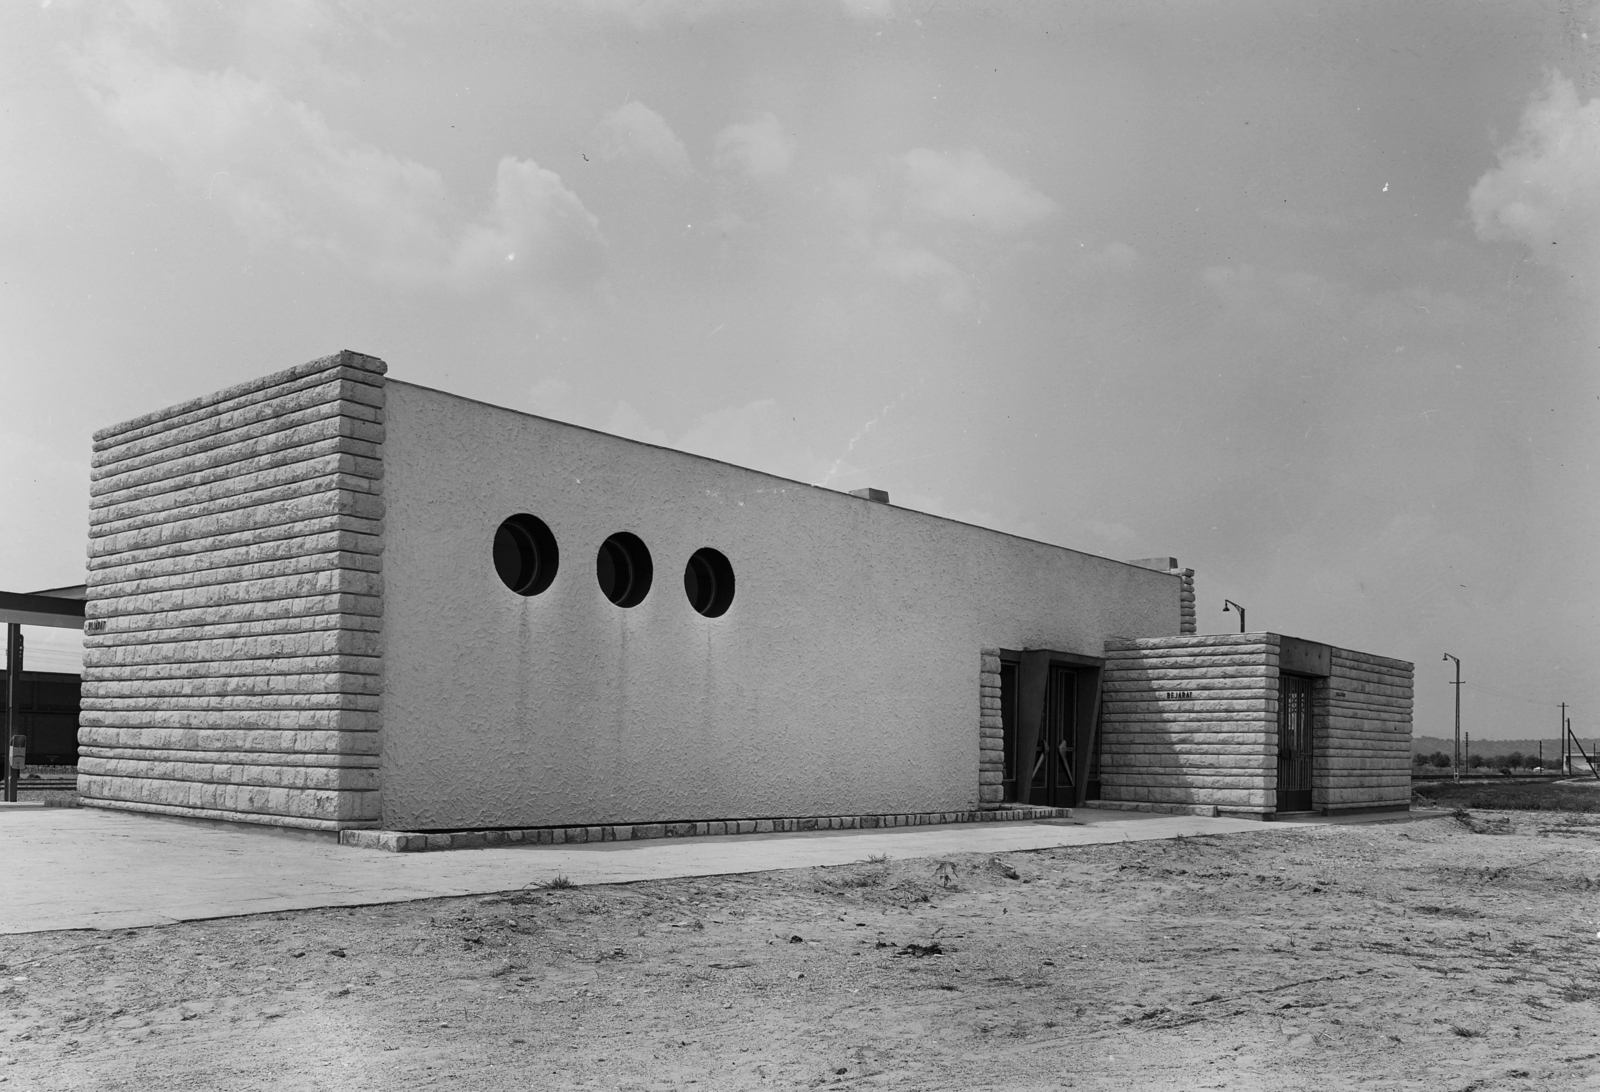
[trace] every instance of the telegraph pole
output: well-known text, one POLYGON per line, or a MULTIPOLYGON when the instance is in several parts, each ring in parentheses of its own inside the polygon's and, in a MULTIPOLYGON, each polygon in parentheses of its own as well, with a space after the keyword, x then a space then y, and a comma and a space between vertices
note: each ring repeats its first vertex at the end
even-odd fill
POLYGON ((1453 684, 1455 688, 1455 729, 1454 752, 1454 779, 1459 781, 1461 777, 1461 721, 1460 708, 1461 696, 1460 661, 1458 657, 1445 652, 1444 659, 1454 661, 1456 678, 1453 684))
POLYGON ((1560 738, 1562 759, 1562 770, 1564 774, 1568 773, 1567 750, 1567 719, 1565 715, 1566 702, 1561 702, 1560 707, 1560 720, 1561 734, 1560 738))

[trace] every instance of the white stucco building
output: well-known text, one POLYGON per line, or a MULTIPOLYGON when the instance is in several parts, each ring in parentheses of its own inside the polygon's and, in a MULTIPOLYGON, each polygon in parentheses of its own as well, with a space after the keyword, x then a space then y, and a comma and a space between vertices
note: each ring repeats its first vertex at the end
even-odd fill
MULTIPOLYGON (((1294 807, 1404 807, 1409 795, 1409 664, 1295 641, 1291 666, 1279 636, 1192 637, 1192 583, 1175 562, 1125 564, 386 379, 383 362, 348 351, 102 430, 95 437, 79 790, 86 805, 338 831, 432 832, 435 843, 604 837, 946 819, 1007 810, 1007 802, 1197 808, 1272 815, 1286 779, 1310 779, 1294 807), (1280 694, 1289 676, 1313 680, 1293 691, 1304 740, 1319 751, 1280 763, 1280 694), (1016 778, 1017 754, 1034 755, 1035 777, 1016 778)), ((416 849, 427 841, 367 834, 346 839, 416 849)))

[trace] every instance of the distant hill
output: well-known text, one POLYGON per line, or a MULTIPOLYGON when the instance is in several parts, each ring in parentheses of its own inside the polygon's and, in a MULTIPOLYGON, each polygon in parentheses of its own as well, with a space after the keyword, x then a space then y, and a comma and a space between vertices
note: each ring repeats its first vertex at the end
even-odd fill
MULTIPOLYGON (((1541 743, 1544 765, 1551 766, 1558 762, 1562 751, 1560 739, 1553 737, 1542 739, 1480 739, 1475 736, 1470 740, 1470 754, 1488 759, 1516 753, 1530 756, 1539 755, 1541 743)), ((1428 736, 1413 736, 1412 747, 1414 753, 1431 754, 1437 751, 1448 755, 1452 753, 1454 743, 1453 738, 1428 736)), ((1579 737, 1584 749, 1594 756, 1596 750, 1595 741, 1584 737, 1579 737)))
MULTIPOLYGON (((1510 754, 1522 754, 1524 767, 1532 767, 1539 764, 1539 745, 1543 744, 1542 763, 1546 769, 1554 769, 1562 760, 1562 742, 1553 737, 1548 740, 1479 740, 1474 736, 1469 756, 1492 760, 1510 754)), ((1411 739, 1411 754, 1450 754, 1457 741, 1435 735, 1414 735, 1411 739)), ((1586 752, 1597 758, 1596 741, 1578 737, 1586 752)), ((1582 757, 1574 750, 1573 761, 1582 766, 1582 757)), ((1462 740, 1462 751, 1467 751, 1466 740, 1462 740)))

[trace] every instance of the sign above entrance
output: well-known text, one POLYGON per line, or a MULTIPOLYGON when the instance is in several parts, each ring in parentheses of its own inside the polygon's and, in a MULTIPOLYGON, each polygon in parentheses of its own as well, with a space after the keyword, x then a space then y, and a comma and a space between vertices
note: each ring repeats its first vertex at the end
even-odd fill
POLYGON ((1332 672, 1332 648, 1326 644, 1288 637, 1281 637, 1279 651, 1279 671, 1317 677, 1328 677, 1332 672))

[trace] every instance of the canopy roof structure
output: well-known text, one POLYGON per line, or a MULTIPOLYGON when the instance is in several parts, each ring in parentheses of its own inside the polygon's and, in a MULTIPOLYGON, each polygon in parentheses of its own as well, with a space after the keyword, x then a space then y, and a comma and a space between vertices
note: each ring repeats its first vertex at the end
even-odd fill
POLYGON ((0 591, 0 623, 83 630, 84 626, 86 589, 84 584, 25 593, 0 591))

